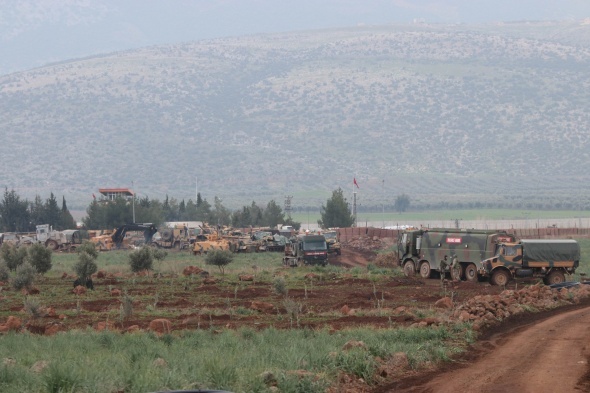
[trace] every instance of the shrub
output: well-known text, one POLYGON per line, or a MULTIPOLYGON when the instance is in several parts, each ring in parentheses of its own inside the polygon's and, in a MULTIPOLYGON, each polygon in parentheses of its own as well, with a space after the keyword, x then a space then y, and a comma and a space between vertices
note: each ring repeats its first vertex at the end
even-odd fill
POLYGON ((80 255, 80 253, 85 252, 94 259, 98 259, 98 251, 93 243, 87 240, 84 240, 81 245, 77 248, 77 251, 80 255))
POLYGON ((16 269, 16 274, 14 278, 13 276, 12 283, 12 287, 16 290, 20 290, 24 288, 30 288, 34 281, 36 271, 33 267, 29 262, 26 261, 20 265, 16 269))
POLYGON ((78 260, 74 266, 74 270, 78 277, 84 282, 94 274, 98 269, 95 259, 91 255, 84 251, 79 253, 78 260))
POLYGON ((125 293, 122 300, 120 308, 120 312, 121 322, 125 322, 129 320, 133 314, 133 299, 125 290, 125 293))
POLYGON ((43 316, 43 308, 39 300, 33 297, 27 297, 24 301, 24 310, 25 310, 27 314, 33 318, 37 318, 43 316))
POLYGON ((225 267, 226 266, 233 261, 233 256, 231 252, 227 250, 213 250, 208 252, 205 259, 205 264, 210 265, 217 266, 219 269, 222 275, 224 275, 225 267))
POLYGON ((129 262, 132 272, 139 272, 145 270, 152 270, 154 258, 152 248, 148 246, 145 246, 140 249, 132 252, 129 255, 129 262))
POLYGON ((274 290, 277 294, 281 295, 285 295, 288 293, 286 285, 285 279, 281 277, 278 277, 274 279, 273 284, 274 290))
POLYGON ((38 243, 31 246, 28 251, 28 260, 35 269, 39 274, 43 274, 51 270, 52 266, 52 250, 38 243))
POLYGON ((9 270, 7 265, 5 261, 0 261, 0 281, 7 281, 9 278, 9 270))
POLYGON ((18 268, 17 267, 23 264, 27 256, 27 251, 25 247, 21 247, 19 248, 13 245, 8 243, 4 243, 0 249, 0 254, 2 258, 6 263, 9 270, 14 271, 18 268))
POLYGON ((152 250, 153 258, 155 259, 159 262, 163 261, 167 256, 168 254, 166 251, 158 249, 154 249, 152 250))

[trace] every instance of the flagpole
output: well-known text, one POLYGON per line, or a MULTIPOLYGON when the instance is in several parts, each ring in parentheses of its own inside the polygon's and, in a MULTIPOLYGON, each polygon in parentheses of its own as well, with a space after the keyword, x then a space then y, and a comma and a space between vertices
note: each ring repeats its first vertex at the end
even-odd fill
POLYGON ((354 187, 356 186, 358 189, 358 185, 356 182, 356 176, 354 176, 353 179, 353 187, 352 185, 353 191, 353 227, 356 227, 357 225, 356 197, 357 195, 356 191, 354 187))

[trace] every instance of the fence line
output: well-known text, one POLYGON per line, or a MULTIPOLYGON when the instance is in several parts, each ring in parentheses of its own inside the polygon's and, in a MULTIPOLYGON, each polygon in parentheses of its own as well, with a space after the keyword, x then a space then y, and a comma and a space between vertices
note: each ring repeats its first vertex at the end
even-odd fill
MULTIPOLYGON (((531 228, 505 229, 506 232, 512 234, 518 239, 545 238, 590 238, 590 228, 557 228, 552 227, 548 228, 531 228)), ((344 242, 351 239, 360 237, 381 238, 390 238, 397 239, 399 235, 403 230, 386 229, 371 227, 352 227, 348 228, 339 228, 338 230, 340 241, 344 242)))

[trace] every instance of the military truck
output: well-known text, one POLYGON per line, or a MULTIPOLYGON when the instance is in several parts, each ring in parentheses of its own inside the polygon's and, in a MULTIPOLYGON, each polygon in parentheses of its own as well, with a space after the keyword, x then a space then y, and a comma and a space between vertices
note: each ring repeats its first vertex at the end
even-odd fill
POLYGON ((326 240, 323 235, 299 235, 285 247, 285 254, 283 258, 283 263, 288 266, 297 266, 318 264, 325 266, 328 260, 328 250, 326 240))
POLYGON ((189 235, 189 231, 187 227, 177 223, 173 228, 166 227, 162 228, 157 232, 154 235, 151 240, 150 245, 157 248, 178 249, 176 250, 188 249, 195 239, 189 235))
POLYGON ((328 231, 324 231, 323 234, 326 239, 327 244, 328 248, 328 253, 331 254, 341 255, 341 245, 339 241, 338 234, 338 232, 334 230, 330 230, 328 231))
POLYGON ((36 232, 32 238, 32 243, 40 243, 52 250, 63 250, 74 251, 82 242, 82 233, 78 230, 67 230, 59 231, 55 230, 48 224, 41 225, 36 225, 36 232))
POLYGON ((524 239, 517 242, 506 242, 499 245, 496 255, 483 261, 480 270, 480 274, 489 277, 491 285, 505 285, 514 277, 538 277, 543 279, 544 283, 548 285, 561 283, 565 281, 565 274, 573 274, 579 265, 580 255, 580 248, 577 241, 569 239, 524 239))
POLYGON ((403 231, 400 235, 398 246, 398 260, 406 276, 412 276, 418 273, 424 278, 429 278, 433 272, 438 272, 440 261, 447 255, 449 263, 456 254, 461 266, 461 278, 470 281, 477 281, 481 277, 478 273, 482 267, 481 261, 495 255, 499 243, 514 241, 514 236, 503 231, 445 228, 434 228, 432 229, 416 229, 403 231))

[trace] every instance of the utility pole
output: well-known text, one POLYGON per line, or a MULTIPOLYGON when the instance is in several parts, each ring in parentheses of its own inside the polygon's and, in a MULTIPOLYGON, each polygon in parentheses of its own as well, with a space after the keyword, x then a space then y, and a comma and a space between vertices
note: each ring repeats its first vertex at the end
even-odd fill
POLYGON ((292 212, 291 202, 292 196, 285 196, 284 207, 285 212, 287 215, 290 220, 291 218, 291 210, 292 212))
POLYGON ((357 203, 356 201, 357 193, 355 190, 353 193, 353 227, 356 227, 357 221, 357 203))
POLYGON ((384 187, 384 178, 382 181, 382 220, 383 218, 382 228, 385 228, 385 224, 384 223, 385 219, 384 208, 384 202, 385 198, 384 187))

